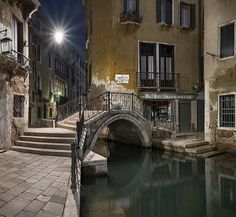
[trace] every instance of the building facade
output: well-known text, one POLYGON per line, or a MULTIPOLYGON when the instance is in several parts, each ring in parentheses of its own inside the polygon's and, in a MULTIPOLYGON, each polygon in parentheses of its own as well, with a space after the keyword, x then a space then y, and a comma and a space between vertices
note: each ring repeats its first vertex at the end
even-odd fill
POLYGON ((226 144, 235 144, 236 137, 235 136, 236 127, 235 118, 235 95, 236 85, 235 81, 236 77, 236 2, 232 0, 223 1, 217 0, 205 0, 205 40, 204 55, 205 67, 204 71, 205 75, 205 97, 206 101, 205 108, 205 136, 207 140, 214 142, 226 144))
POLYGON ((98 1, 88 0, 84 0, 85 10, 86 10, 85 27, 87 37, 86 46, 86 56, 88 64, 88 81, 90 85, 90 95, 93 96, 106 91, 131 92, 138 94, 140 98, 144 100, 146 116, 153 121, 155 125, 161 125, 166 128, 171 129, 177 133, 203 131, 204 121, 203 117, 204 109, 202 57, 202 0, 183 0, 179 1, 169 0, 127 0, 113 1, 102 0, 98 1))
POLYGON ((74 48, 70 46, 67 42, 57 45, 54 38, 54 27, 43 17, 39 13, 35 13, 31 21, 29 36, 30 40, 30 56, 32 60, 32 66, 33 72, 30 77, 30 98, 29 121, 31 127, 49 126, 52 126, 53 122, 52 120, 56 118, 57 114, 57 105, 60 105, 77 98, 83 98, 85 95, 85 78, 86 64, 74 48))
POLYGON ((39 7, 39 0, 26 0, 22 1, 2 0, 0 2, 0 70, 0 150, 8 150, 16 139, 28 126, 28 112, 29 98, 28 93, 29 85, 30 61, 28 58, 28 20, 32 13, 39 7))

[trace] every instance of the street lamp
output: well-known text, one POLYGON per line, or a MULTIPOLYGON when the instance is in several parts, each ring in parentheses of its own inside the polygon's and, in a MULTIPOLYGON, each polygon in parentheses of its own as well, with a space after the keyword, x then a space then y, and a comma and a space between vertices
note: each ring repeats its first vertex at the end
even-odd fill
POLYGON ((11 53, 12 47, 12 40, 10 38, 6 37, 7 38, 4 38, 0 40, 0 46, 1 44, 0 49, 0 50, 2 54, 7 55, 11 53))
POLYGON ((59 44, 61 44, 64 38, 64 33, 62 31, 58 30, 55 32, 54 38, 55 36, 55 41, 59 44))

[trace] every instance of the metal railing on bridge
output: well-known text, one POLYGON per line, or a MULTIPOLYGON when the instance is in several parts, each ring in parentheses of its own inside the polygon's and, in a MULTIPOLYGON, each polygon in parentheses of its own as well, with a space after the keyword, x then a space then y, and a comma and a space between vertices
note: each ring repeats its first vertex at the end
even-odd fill
POLYGON ((74 114, 78 114, 78 120, 76 124, 76 137, 75 141, 71 146, 71 188, 75 191, 80 184, 80 180, 78 178, 78 164, 81 165, 81 161, 83 160, 85 153, 88 148, 86 142, 86 133, 87 131, 85 125, 85 121, 97 115, 102 112, 106 111, 123 110, 136 112, 143 116, 143 104, 142 100, 137 97, 134 93, 125 93, 111 92, 107 92, 94 98, 83 104, 80 103, 79 99, 76 99, 67 103, 59 108, 59 119, 62 120, 74 114))
POLYGON ((86 120, 97 115, 102 112, 106 111, 115 110, 126 110, 135 111, 139 113, 141 115, 143 115, 143 104, 142 100, 138 98, 136 94, 132 93, 107 92, 106 92, 82 104, 80 98, 71 101, 61 106, 59 106, 58 111, 58 120, 60 121, 65 119, 75 114, 79 115, 80 116, 83 110, 85 113, 85 118, 86 120))

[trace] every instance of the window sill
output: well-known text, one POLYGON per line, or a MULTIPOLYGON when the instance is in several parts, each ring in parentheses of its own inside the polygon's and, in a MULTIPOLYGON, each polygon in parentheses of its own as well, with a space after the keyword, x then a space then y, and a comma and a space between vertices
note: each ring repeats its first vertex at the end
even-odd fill
POLYGON ((236 57, 235 55, 231 56, 220 58, 220 56, 218 60, 221 61, 228 60, 232 59, 236 57))
POLYGON ((170 28, 175 26, 173 24, 169 24, 162 22, 163 23, 158 23, 161 27, 166 28, 170 28))
POLYGON ((236 127, 217 127, 218 130, 233 131, 236 131, 236 127))
POLYGON ((189 31, 194 31, 195 28, 193 27, 183 26, 179 26, 179 29, 189 31))

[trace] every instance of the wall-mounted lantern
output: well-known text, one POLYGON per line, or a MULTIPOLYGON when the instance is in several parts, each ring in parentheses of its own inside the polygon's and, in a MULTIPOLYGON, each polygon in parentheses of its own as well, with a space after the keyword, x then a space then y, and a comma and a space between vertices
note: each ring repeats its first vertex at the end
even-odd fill
POLYGON ((0 52, 5 55, 7 55, 11 53, 12 49, 12 40, 8 37, 6 37, 0 40, 0 52))

